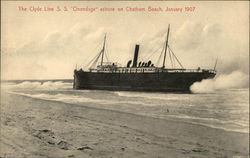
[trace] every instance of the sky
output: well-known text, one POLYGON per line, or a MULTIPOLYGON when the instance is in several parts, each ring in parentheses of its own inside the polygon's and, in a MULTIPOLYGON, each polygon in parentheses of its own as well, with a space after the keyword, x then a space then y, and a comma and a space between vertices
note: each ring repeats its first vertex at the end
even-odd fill
MULTIPOLYGON (((101 2, 95 1, 77 1, 73 2, 53 1, 42 2, 36 1, 3 1, 1 7, 1 79, 72 79, 74 67, 87 69, 86 66, 93 57, 100 52, 105 32, 107 35, 106 53, 110 61, 118 62, 125 66, 128 60, 132 59, 134 50, 135 44, 140 44, 139 60, 144 62, 155 50, 159 50, 150 58, 156 65, 157 60, 160 55, 166 36, 168 25, 170 23, 170 28, 169 45, 182 64, 186 68, 208 68, 213 69, 217 57, 218 59, 217 70, 219 74, 229 74, 236 71, 249 76, 249 2, 243 1, 224 1, 215 2, 183 1, 177 2, 147 1, 105 1, 101 2), (44 11, 44 7, 49 8, 66 7, 69 11, 44 11), (109 11, 103 12, 99 10, 104 7, 109 8, 124 8, 124 11, 109 11), (73 11, 72 8, 87 8, 93 8, 97 7, 97 11, 73 11), (166 7, 171 8, 183 8, 182 12, 165 12, 166 7), (165 11, 161 12, 148 12, 148 7, 158 8, 160 7, 165 11), (126 11, 126 7, 135 8, 145 8, 146 11, 126 11), (34 12, 31 8, 38 8, 39 6, 43 10, 34 12), (185 11, 185 7, 192 7, 193 11, 185 11), (19 10, 20 7, 27 8, 27 12, 19 10)), ((171 66, 167 58, 166 65, 171 66)))

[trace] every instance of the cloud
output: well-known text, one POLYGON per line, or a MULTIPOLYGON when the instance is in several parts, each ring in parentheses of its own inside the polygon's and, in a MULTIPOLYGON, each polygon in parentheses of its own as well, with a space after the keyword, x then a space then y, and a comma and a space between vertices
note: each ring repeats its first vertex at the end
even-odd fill
POLYGON ((205 48, 208 49, 213 47, 215 46, 210 43, 217 44, 213 42, 216 41, 221 42, 217 39, 220 39, 223 35, 223 31, 222 26, 216 23, 203 23, 192 21, 187 21, 182 24, 182 25, 172 36, 172 40, 174 41, 178 41, 178 49, 188 51, 198 51, 205 48))
MULTIPOLYGON (((105 28, 98 28, 90 27, 90 25, 78 25, 73 27, 67 32, 59 32, 57 31, 49 33, 45 35, 43 40, 34 40, 28 43, 17 49, 13 52, 4 53, 3 65, 4 69, 2 69, 3 73, 3 77, 12 78, 52 78, 72 78, 72 72, 74 67, 77 62, 83 64, 84 58, 86 59, 88 55, 87 55, 93 48, 96 44, 98 40, 101 42, 105 33, 105 28), (79 58, 80 55, 83 58, 79 58)), ((93 56, 96 54, 89 54, 93 56)), ((98 51, 94 52, 97 53, 98 51)))
MULTIPOLYGON (((72 78, 72 71, 77 63, 81 67, 85 65, 101 50, 104 34, 108 33, 107 49, 111 60, 121 62, 124 66, 128 60, 132 59, 135 43, 141 44, 139 59, 141 61, 152 60, 155 65, 162 51, 166 38, 167 28, 157 30, 152 33, 142 31, 138 39, 131 40, 127 34, 129 31, 125 33, 121 32, 116 32, 120 30, 115 28, 110 25, 103 27, 85 22, 74 25, 63 31, 55 30, 44 35, 42 40, 34 40, 27 43, 19 48, 9 50, 5 47, 3 54, 4 61, 2 70, 7 78, 13 77, 20 78, 72 78), (21 73, 15 76, 12 73, 13 69, 21 73), (152 52, 155 54, 151 56, 152 52)), ((249 50, 246 40, 242 41, 235 39, 229 31, 228 33, 220 23, 209 23, 190 21, 186 21, 178 27, 171 26, 169 41, 169 45, 185 68, 213 68, 216 58, 219 58, 217 66, 218 74, 229 74, 234 71, 239 71, 247 75, 249 71, 249 58, 248 54, 249 50)), ((167 66, 170 66, 169 58, 167 55, 167 66)), ((140 33, 136 32, 137 36, 140 33)))
POLYGON ((242 36, 242 40, 236 40, 233 36, 232 38, 231 32, 226 32, 224 28, 225 27, 218 23, 207 23, 193 22, 187 21, 178 29, 173 34, 171 41, 172 47, 174 47, 174 50, 182 60, 184 66, 189 67, 199 66, 203 68, 213 68, 216 58, 218 58, 217 70, 221 74, 225 73, 229 73, 233 71, 239 70, 245 73, 249 71, 248 63, 249 59, 248 55, 249 49, 247 43, 246 45, 245 36, 242 36))
POLYGON ((34 78, 40 79, 44 77, 42 76, 47 73, 47 67, 42 64, 34 57, 22 57, 12 56, 9 58, 4 57, 4 60, 2 60, 1 74, 4 80, 5 79, 18 79, 22 78, 31 79, 30 76, 31 76, 34 78), (9 78, 6 78, 7 77, 9 78))
MULTIPOLYGON (((218 72, 218 74, 229 74, 235 71, 239 71, 248 75, 249 73, 249 54, 248 56, 249 48, 247 42, 248 38, 245 39, 245 36, 242 36, 242 40, 238 40, 234 38, 230 32, 226 32, 226 30, 222 24, 218 23, 203 23, 195 21, 186 21, 178 28, 174 28, 170 29, 169 45, 174 52, 177 57, 181 61, 185 68, 195 68, 199 67, 204 68, 213 68, 216 60, 218 57, 218 61, 216 69, 218 72)), ((162 50, 156 48, 163 48, 164 43, 166 39, 166 29, 158 31, 154 34, 150 35, 146 33, 142 34, 142 35, 138 40, 142 45, 144 53, 144 58, 149 57, 155 50, 159 51, 150 59, 154 58, 154 62, 156 62, 162 50)), ((169 64, 170 62, 168 55, 166 63, 169 64)))
POLYGON ((144 33, 135 41, 131 42, 131 45, 134 45, 135 43, 140 44, 140 51, 139 60, 147 62, 149 60, 153 61, 154 64, 156 64, 163 49, 164 48, 167 34, 167 30, 166 29, 162 29, 162 30, 155 31, 153 34, 145 33, 144 33))

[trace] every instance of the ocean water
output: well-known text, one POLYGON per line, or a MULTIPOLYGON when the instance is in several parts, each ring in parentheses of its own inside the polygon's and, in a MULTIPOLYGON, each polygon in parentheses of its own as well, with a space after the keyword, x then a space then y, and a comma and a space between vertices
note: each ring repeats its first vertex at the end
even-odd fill
POLYGON ((228 131, 232 131, 244 133, 249 133, 249 88, 233 89, 220 89, 220 90, 198 93, 182 94, 168 93, 134 92, 91 90, 74 90, 72 87, 73 84, 71 80, 43 81, 38 81, 34 80, 32 81, 17 81, 1 82, 1 89, 7 92, 43 100, 49 100, 67 103, 74 105, 86 106, 103 109, 108 109, 140 115, 157 118, 171 120, 176 120, 194 124, 204 125, 212 128, 216 128, 228 131))

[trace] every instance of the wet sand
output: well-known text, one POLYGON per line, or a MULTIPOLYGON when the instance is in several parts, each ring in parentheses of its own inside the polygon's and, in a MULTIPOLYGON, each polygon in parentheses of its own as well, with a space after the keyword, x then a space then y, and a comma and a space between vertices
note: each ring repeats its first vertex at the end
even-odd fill
POLYGON ((53 101, 46 101, 2 92, 1 97, 1 149, 0 156, 3 157, 61 157, 66 157, 119 158, 121 157, 126 158, 132 157, 141 158, 194 158, 231 158, 234 156, 244 156, 249 154, 249 134, 234 132, 230 132, 219 129, 215 129, 199 125, 170 120, 152 118, 138 115, 108 110, 87 107, 53 101))

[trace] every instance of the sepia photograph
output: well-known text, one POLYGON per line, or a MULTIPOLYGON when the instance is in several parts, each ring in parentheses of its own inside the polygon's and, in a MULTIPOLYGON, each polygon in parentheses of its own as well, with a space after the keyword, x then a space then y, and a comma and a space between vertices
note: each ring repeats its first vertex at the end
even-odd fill
POLYGON ((2 0, 1 5, 1 55, 0 158, 249 158, 249 1, 243 1, 14 1, 2 0))

